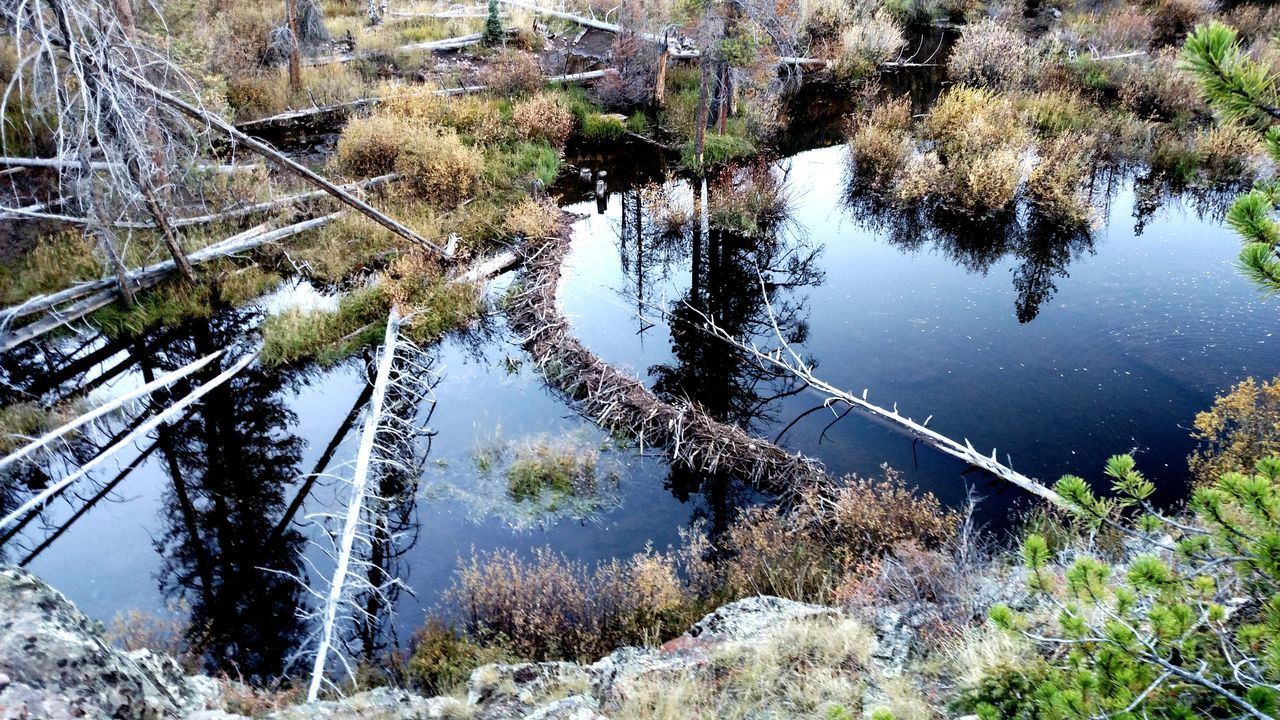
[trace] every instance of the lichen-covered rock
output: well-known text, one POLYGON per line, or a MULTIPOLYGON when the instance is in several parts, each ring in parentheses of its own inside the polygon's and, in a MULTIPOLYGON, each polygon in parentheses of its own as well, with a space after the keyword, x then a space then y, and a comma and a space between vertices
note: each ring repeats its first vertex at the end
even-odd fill
POLYGON ((23 569, 0 567, 0 719, 21 718, 136 718, 145 720, 176 717, 202 708, 203 688, 185 681, 173 660, 147 653, 131 655, 112 646, 103 639, 103 627, 83 614, 62 594, 23 569))
POLYGON ((769 596, 755 596, 724 605, 703 618, 688 631, 687 636, 702 642, 738 642, 760 640, 770 635, 787 622, 801 618, 835 614, 839 611, 830 608, 769 596))

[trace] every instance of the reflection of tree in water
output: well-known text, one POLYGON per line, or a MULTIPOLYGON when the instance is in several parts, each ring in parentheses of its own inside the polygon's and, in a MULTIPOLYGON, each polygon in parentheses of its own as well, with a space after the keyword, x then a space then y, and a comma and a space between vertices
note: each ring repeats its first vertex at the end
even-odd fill
MULTIPOLYGON (((702 329, 707 317, 731 333, 768 342, 776 332, 763 293, 767 292, 779 328, 790 343, 803 343, 807 335, 807 311, 802 298, 796 298, 789 290, 821 284, 824 276, 815 264, 819 252, 794 233, 784 217, 767 223, 751 238, 700 221, 707 193, 731 192, 723 184, 713 183, 706 188, 694 186, 690 219, 676 229, 648 217, 649 208, 641 208, 641 194, 633 192, 624 193, 621 234, 624 271, 633 286, 641 314, 650 315, 644 279, 665 278, 674 264, 689 260, 689 288, 682 298, 666 301, 665 311, 674 361, 649 368, 656 394, 694 403, 718 420, 756 429, 768 424, 777 407, 776 401, 801 389, 791 378, 779 378, 702 329)), ((704 494, 713 532, 728 522, 751 490, 728 478, 713 478, 674 466, 667 481, 672 493, 684 501, 697 491, 704 494)))
MULTIPOLYGON (((302 630, 294 614, 303 596, 298 583, 282 573, 300 574, 302 535, 288 523, 281 523, 288 491, 299 474, 302 440, 287 431, 296 419, 283 396, 299 379, 253 365, 210 394, 182 421, 163 427, 159 433, 160 462, 171 482, 164 495, 166 529, 154 542, 164 559, 159 578, 162 591, 169 600, 182 600, 191 610, 188 640, 193 648, 203 652, 209 669, 227 671, 252 679, 267 679, 285 671, 285 658, 296 649, 302 630)), ((148 379, 225 347, 234 347, 251 318, 249 312, 226 310, 215 314, 206 324, 196 323, 179 339, 143 358, 144 376, 148 379)), ((172 391, 175 397, 220 373, 219 367, 209 367, 172 391)), ((235 358, 223 357, 220 364, 229 366, 235 358)))
POLYGON ((850 183, 845 198, 855 218, 865 226, 882 234, 891 244, 910 251, 935 248, 953 262, 971 272, 984 274, 1008 256, 1019 262, 1013 270, 1013 285, 1016 292, 1015 314, 1020 323, 1031 322, 1044 304, 1054 296, 1057 279, 1068 277, 1068 266, 1086 252, 1093 252, 1094 240, 1088 226, 1055 223, 1031 207, 1024 207, 1002 214, 981 218, 951 212, 934 205, 903 207, 856 183, 850 183))
POLYGON ((1222 222, 1230 205, 1240 192, 1248 189, 1247 184, 1235 183, 1200 186, 1191 186, 1172 183, 1154 171, 1148 171, 1134 179, 1134 234, 1141 237, 1147 225, 1160 209, 1169 204, 1178 203, 1186 207, 1201 221, 1222 222))

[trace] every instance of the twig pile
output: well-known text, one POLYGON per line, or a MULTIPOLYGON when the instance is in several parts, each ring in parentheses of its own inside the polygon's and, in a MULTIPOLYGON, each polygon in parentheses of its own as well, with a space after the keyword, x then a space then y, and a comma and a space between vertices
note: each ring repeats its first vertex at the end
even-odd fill
POLYGON ((569 321, 557 310, 556 295, 563 260, 569 247, 569 228, 565 222, 558 233, 541 243, 526 243, 522 248, 525 270, 517 290, 508 300, 506 310, 514 330, 521 335, 520 341, 549 382, 575 400, 581 412, 608 430, 635 438, 641 447, 665 447, 675 460, 701 472, 730 474, 771 492, 787 494, 814 484, 830 485, 832 480, 820 463, 752 436, 738 427, 719 422, 697 407, 684 402, 672 403, 659 399, 637 379, 624 374, 599 359, 571 335, 569 321))

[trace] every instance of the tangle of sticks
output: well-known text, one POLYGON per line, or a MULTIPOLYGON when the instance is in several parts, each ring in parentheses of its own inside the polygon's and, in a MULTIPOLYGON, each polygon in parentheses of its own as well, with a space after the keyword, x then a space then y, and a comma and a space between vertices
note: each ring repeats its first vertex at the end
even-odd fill
POLYGON ((556 296, 562 261, 569 248, 569 229, 566 221, 555 236, 524 244, 520 251, 524 256, 524 272, 505 308, 514 330, 521 336, 519 340, 550 384, 575 399, 581 412, 606 429, 633 437, 642 449, 647 446, 665 447, 674 460, 700 472, 732 474, 765 490, 785 495, 815 484, 830 485, 832 480, 818 461, 785 450, 768 441, 753 437, 738 427, 718 421, 691 403, 662 401, 636 379, 603 362, 571 335, 569 322, 557 309, 556 296))

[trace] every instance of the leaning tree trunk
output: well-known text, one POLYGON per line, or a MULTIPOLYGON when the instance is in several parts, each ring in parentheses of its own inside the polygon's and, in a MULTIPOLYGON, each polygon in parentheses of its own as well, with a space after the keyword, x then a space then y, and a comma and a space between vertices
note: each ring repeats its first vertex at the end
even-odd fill
POLYGON ((301 60, 299 30, 299 13, 298 0, 286 0, 286 13, 290 38, 289 72, 290 91, 296 95, 301 93, 302 89, 301 70, 301 60))

